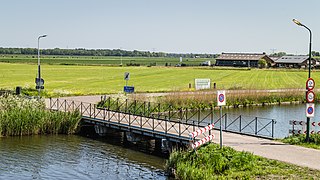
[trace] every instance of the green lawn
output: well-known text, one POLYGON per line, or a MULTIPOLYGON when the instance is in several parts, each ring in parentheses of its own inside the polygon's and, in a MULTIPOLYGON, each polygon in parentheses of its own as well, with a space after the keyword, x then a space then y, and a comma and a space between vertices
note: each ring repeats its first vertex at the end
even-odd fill
MULTIPOLYGON (((216 82, 218 88, 225 89, 269 89, 292 88, 304 88, 306 79, 308 74, 306 70, 294 70, 290 71, 286 70, 236 69, 230 68, 228 69, 179 67, 122 67, 92 66, 58 65, 51 65, 45 64, 41 65, 42 71, 42 76, 45 80, 45 89, 50 92, 68 94, 90 94, 113 93, 122 92, 125 84, 124 77, 124 72, 130 72, 130 76, 129 85, 134 85, 137 92, 151 92, 174 91, 181 91, 188 90, 188 84, 191 83, 194 87, 194 78, 210 78, 212 83, 216 82)), ((1 76, 0 87, 12 89, 17 86, 28 87, 34 88, 34 83, 37 72, 37 65, 33 64, 0 63, 0 78, 1 76)), ((320 72, 317 71, 312 73, 316 82, 319 82, 320 72)))

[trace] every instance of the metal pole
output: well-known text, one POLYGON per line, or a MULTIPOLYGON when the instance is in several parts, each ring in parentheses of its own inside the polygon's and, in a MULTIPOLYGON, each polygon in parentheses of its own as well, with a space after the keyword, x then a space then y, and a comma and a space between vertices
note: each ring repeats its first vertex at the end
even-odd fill
MULTIPOLYGON (((306 26, 297 20, 295 19, 293 19, 293 22, 296 24, 305 28, 309 31, 310 35, 309 48, 309 69, 308 78, 311 78, 311 55, 312 39, 312 34, 311 29, 310 29, 306 26)), ((310 142, 310 119, 311 118, 307 117, 307 127, 306 138, 306 142, 310 142)))
POLYGON ((222 148, 222 106, 220 106, 220 148, 222 148))
POLYGON ((38 97, 40 100, 41 85, 40 87, 41 83, 40 85, 41 76, 40 61, 40 38, 43 38, 47 36, 48 35, 42 35, 38 37, 38 81, 37 86, 39 86, 38 89, 38 97))
MULTIPOLYGON (((309 71, 308 78, 311 78, 311 55, 312 39, 312 33, 310 29, 304 25, 303 26, 304 28, 305 26, 306 30, 307 28, 310 34, 309 49, 309 71)), ((306 142, 310 142, 310 117, 307 117, 307 127, 306 138, 306 142)))
MULTIPOLYGON (((40 47, 39 43, 40 41, 40 37, 42 36, 39 36, 38 38, 38 80, 39 82, 41 78, 41 74, 39 73, 41 73, 40 68, 40 48, 39 47, 40 47)), ((40 93, 41 89, 42 88, 38 87, 38 99, 40 99, 40 93)), ((37 86, 41 84, 39 83, 37 83, 37 86)))

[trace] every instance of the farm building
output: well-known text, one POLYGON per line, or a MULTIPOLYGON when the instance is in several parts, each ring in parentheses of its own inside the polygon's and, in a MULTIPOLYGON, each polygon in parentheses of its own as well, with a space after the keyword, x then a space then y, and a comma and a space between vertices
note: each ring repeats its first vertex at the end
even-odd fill
MULTIPOLYGON (((308 67, 308 61, 309 57, 307 56, 303 56, 299 55, 301 56, 284 56, 280 58, 275 61, 276 65, 276 67, 293 68, 303 68, 308 67)), ((316 60, 312 58, 311 63, 311 67, 316 66, 316 60)))
POLYGON ((267 62, 267 66, 270 67, 272 64, 273 66, 274 61, 264 53, 223 53, 217 58, 216 59, 216 66, 224 66, 243 67, 258 67, 258 64, 259 60, 263 59, 267 62))

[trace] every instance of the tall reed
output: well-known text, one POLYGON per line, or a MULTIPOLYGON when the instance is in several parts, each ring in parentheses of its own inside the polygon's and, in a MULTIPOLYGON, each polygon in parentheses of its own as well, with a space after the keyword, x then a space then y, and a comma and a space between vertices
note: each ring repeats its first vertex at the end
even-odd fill
POLYGON ((37 134, 55 134, 59 133, 70 134, 76 132, 78 125, 80 121, 81 117, 79 112, 54 112, 46 110, 44 101, 40 101, 33 99, 27 99, 17 96, 8 95, 10 96, 0 96, 0 135, 3 136, 26 135, 37 134))

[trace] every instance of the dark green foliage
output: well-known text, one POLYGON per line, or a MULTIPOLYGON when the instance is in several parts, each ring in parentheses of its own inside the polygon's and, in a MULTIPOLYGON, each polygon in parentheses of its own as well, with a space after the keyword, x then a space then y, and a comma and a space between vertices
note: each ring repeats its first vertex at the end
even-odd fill
POLYGON ((239 152, 229 147, 224 147, 221 149, 217 144, 209 144, 200 148, 196 151, 174 151, 170 156, 167 162, 166 167, 168 171, 173 173, 177 179, 296 179, 315 178, 320 176, 320 171, 316 171, 280 162, 259 157, 247 152, 239 152))
POLYGON ((304 140, 306 140, 306 135, 304 134, 297 134, 299 135, 295 135, 287 137, 281 140, 282 142, 294 145, 298 145, 302 146, 316 149, 320 149, 320 134, 311 134, 310 137, 310 142, 308 143, 304 140))
POLYGON ((49 111, 45 109, 45 105, 43 101, 38 101, 34 99, 27 99, 16 96, 6 96, 8 97, 0 96, 0 136, 28 135, 35 134, 59 134, 57 133, 69 134, 73 133, 77 130, 78 124, 80 120, 80 116, 79 112, 55 112, 49 111))

